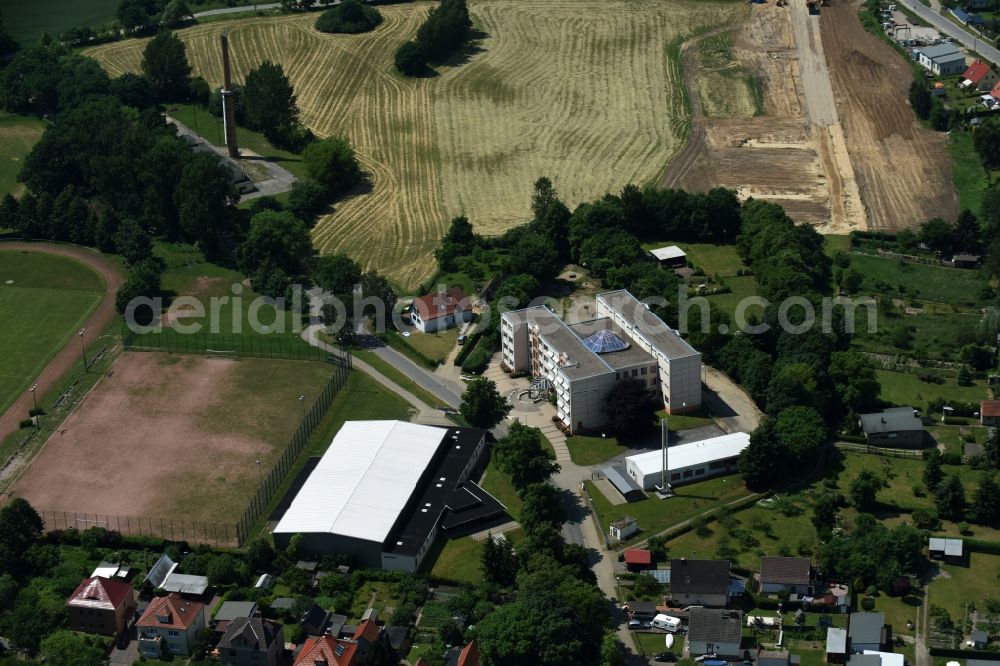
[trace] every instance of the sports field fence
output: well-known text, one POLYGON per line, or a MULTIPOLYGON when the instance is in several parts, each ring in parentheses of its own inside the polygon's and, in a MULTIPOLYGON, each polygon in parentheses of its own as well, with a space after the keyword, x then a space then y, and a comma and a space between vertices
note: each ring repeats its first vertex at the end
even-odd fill
POLYGON ((318 360, 349 364, 350 358, 348 352, 334 353, 309 345, 299 338, 286 334, 248 334, 204 333, 184 334, 171 330, 139 334, 123 325, 121 337, 124 350, 219 356, 264 358, 290 360, 318 360))
POLYGON ((161 518, 85 513, 44 509, 36 509, 44 521, 45 531, 51 531, 75 529, 81 532, 94 527, 117 532, 124 536, 156 538, 173 541, 184 541, 189 543, 234 548, 240 546, 236 523, 219 523, 161 518))

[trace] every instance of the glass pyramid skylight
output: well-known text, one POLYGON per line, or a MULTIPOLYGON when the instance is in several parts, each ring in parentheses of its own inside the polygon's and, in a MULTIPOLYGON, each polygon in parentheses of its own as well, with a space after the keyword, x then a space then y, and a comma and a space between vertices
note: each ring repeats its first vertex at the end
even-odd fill
POLYGON ((614 332, 606 329, 602 329, 594 333, 583 340, 583 344, 589 349, 595 353, 600 354, 620 351, 628 348, 630 345, 614 332))

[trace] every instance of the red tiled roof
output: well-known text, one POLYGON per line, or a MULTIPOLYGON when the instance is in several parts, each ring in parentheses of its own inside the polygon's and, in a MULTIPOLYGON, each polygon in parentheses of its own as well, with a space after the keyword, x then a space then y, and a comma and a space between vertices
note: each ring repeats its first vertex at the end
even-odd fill
POLYGON ((357 628, 353 636, 354 641, 358 641, 363 638, 370 644, 374 644, 378 639, 380 630, 377 624, 372 619, 366 619, 357 628))
POLYGON ((977 60, 969 66, 963 75, 963 78, 973 82, 974 84, 978 84, 980 80, 990 72, 990 67, 980 60, 977 60))
POLYGON ((137 623, 136 627, 153 627, 182 629, 187 630, 194 622, 197 617, 204 610, 204 604, 183 599, 180 595, 173 593, 164 597, 154 597, 144 613, 137 623), (161 622, 157 616, 166 616, 169 622, 161 622))
POLYGON ((110 610, 120 607, 122 603, 132 592, 132 588, 130 584, 101 577, 91 577, 82 581, 67 601, 68 606, 95 608, 101 608, 110 610))
POLYGON ((651 551, 643 549, 626 549, 624 555, 624 560, 626 564, 648 565, 652 563, 652 556, 651 551))
POLYGON ((468 310, 470 305, 463 290, 458 287, 451 287, 443 292, 436 291, 414 299, 414 307, 421 320, 427 321, 453 314, 460 304, 462 309, 468 310))
MULTIPOLYGON (((294 666, 314 666, 317 662, 324 663, 328 666, 354 666, 358 661, 359 654, 358 650, 359 644, 355 641, 348 641, 335 639, 328 634, 307 639, 294 663, 294 666)), ((363 628, 367 621, 358 628, 355 637, 363 633, 367 634, 369 630, 363 628)))
POLYGON ((466 645, 459 657, 457 662, 457 666, 479 666, 480 662, 480 657, 478 648, 474 642, 474 641, 466 645))
POLYGON ((1000 400, 983 400, 981 403, 981 407, 980 412, 981 416, 990 417, 1000 417, 1000 400))

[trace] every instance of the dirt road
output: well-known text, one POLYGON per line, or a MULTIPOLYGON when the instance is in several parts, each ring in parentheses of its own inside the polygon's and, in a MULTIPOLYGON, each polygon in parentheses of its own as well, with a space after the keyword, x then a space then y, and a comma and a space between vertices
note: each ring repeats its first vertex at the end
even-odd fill
POLYGON ((799 68, 806 109, 811 123, 820 127, 835 124, 838 120, 837 112, 823 48, 823 42, 819 30, 819 22, 817 18, 809 14, 805 0, 790 0, 788 7, 799 55, 799 68))
POLYGON ((876 229, 912 228, 932 217, 954 218, 958 212, 958 200, 951 178, 951 165, 945 134, 924 128, 917 121, 908 103, 908 89, 912 76, 906 63, 889 45, 863 29, 853 2, 836 2, 822 8, 819 22, 837 106, 843 119, 844 137, 870 227, 876 229))
MULTIPOLYGON (((123 279, 119 270, 98 252, 75 246, 38 242, 0 242, 0 251, 29 251, 43 252, 75 259, 88 266, 101 276, 105 284, 106 290, 104 298, 86 322, 83 340, 86 345, 93 344, 101 333, 117 316, 114 305, 114 296, 123 279)), ((81 355, 80 344, 74 335, 52 359, 34 381, 39 395, 43 395, 55 386, 69 369, 75 364, 81 355)), ((27 417, 32 401, 30 394, 25 391, 0 418, 0 439, 17 430, 19 422, 27 417)))

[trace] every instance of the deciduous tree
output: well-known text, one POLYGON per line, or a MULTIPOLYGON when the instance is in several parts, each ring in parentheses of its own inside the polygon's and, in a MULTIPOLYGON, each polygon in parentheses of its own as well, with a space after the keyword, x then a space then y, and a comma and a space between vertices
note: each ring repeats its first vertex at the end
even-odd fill
POLYGON ((459 412, 467 422, 474 427, 488 430, 493 428, 505 418, 512 408, 508 401, 497 390, 496 385, 492 380, 480 377, 469 382, 463 394, 459 412))
POLYGON ((181 101, 187 99, 191 69, 187 59, 185 45, 178 37, 168 30, 162 30, 149 42, 143 52, 142 69, 155 90, 160 102, 181 101))

